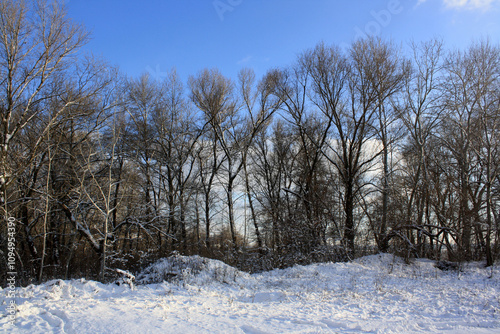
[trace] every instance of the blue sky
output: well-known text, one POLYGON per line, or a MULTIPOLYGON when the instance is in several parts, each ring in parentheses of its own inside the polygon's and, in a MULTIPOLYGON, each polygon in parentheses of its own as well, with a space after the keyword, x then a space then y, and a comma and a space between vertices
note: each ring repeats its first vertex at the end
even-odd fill
POLYGON ((291 64, 299 53, 323 41, 328 44, 349 45, 355 38, 364 34, 377 35, 405 45, 411 38, 417 41, 438 37, 443 39, 447 48, 465 48, 472 40, 487 37, 497 44, 500 40, 500 0, 283 0, 119 0, 65 0, 70 17, 86 26, 92 33, 92 40, 84 49, 102 56, 131 77, 147 72, 160 79, 170 68, 175 67, 183 80, 205 68, 217 67, 225 75, 235 79, 240 68, 251 67, 260 78, 268 69, 291 64))

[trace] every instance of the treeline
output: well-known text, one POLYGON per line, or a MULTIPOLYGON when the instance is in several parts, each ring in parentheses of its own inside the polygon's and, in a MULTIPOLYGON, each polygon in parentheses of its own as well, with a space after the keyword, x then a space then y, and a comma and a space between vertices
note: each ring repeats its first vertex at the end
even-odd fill
POLYGON ((116 268, 135 270, 156 259, 177 252, 218 258, 247 270, 261 270, 315 261, 343 261, 371 252, 393 252, 402 256, 454 260, 483 260, 489 266, 500 256, 500 48, 486 40, 474 42, 465 50, 446 50, 439 40, 411 44, 407 47, 377 38, 354 41, 348 50, 321 44, 300 54, 292 66, 271 70, 258 81, 251 69, 242 70, 234 81, 215 69, 199 71, 185 85, 173 69, 162 81, 145 74, 137 78, 127 78, 101 60, 81 54, 80 49, 88 40, 88 32, 68 19, 63 8, 55 3, 0 0, 0 183, 1 197, 0 272, 4 284, 9 250, 7 222, 15 218, 15 265, 22 284, 54 278, 86 277, 107 280, 116 268))

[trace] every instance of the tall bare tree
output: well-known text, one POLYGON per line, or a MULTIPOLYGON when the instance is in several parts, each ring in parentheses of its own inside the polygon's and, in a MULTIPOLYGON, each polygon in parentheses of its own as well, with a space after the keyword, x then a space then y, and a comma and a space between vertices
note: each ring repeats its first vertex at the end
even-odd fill
POLYGON ((326 46, 321 43, 307 54, 306 62, 308 71, 311 77, 311 99, 327 120, 329 139, 323 139, 322 150, 324 157, 337 169, 343 188, 343 202, 345 217, 343 242, 348 257, 353 258, 355 250, 356 224, 354 215, 355 207, 363 186, 362 179, 365 172, 371 167, 377 155, 368 153, 367 142, 375 136, 373 124, 376 116, 376 109, 377 93, 372 84, 371 79, 377 69, 373 64, 371 51, 367 42, 362 40, 354 43, 348 55, 343 54, 339 48, 326 46))
MULTIPOLYGON (((38 184, 44 178, 47 155, 46 148, 53 145, 46 140, 49 132, 56 133, 56 129, 70 120, 89 112, 88 106, 102 99, 101 91, 111 82, 104 63, 92 57, 80 57, 79 50, 88 40, 88 34, 83 27, 71 21, 60 2, 34 1, 15 1, 5 0, 0 2, 0 161, 2 187, 2 216, 17 216, 23 228, 27 245, 36 261, 28 262, 36 264, 38 260, 37 246, 35 241, 39 230, 39 217, 33 196, 38 196, 38 184)), ((50 219, 46 227, 52 224, 50 219)))
POLYGON ((196 152, 199 148, 198 142, 203 130, 199 125, 198 116, 194 113, 194 109, 184 95, 184 87, 176 71, 172 70, 161 84, 159 104, 153 115, 153 123, 157 137, 154 141, 160 166, 157 170, 160 183, 163 188, 168 206, 168 222, 167 233, 174 238, 170 238, 174 244, 182 240, 182 250, 187 251, 187 224, 186 219, 188 203, 194 192, 194 182, 193 177, 195 173, 196 152))
MULTIPOLYGON (((393 227, 393 234, 401 236, 404 225, 417 231, 423 226, 427 226, 428 234, 438 236, 449 231, 439 222, 432 222, 431 185, 431 175, 429 169, 431 165, 432 152, 436 147, 433 143, 442 114, 441 97, 442 71, 444 51, 442 42, 437 39, 421 43, 411 42, 412 58, 412 70, 410 75, 406 77, 404 92, 405 96, 403 100, 404 105, 396 111, 403 124, 407 134, 402 149, 406 162, 405 187, 408 191, 405 202, 406 206, 405 212, 406 219, 398 226, 393 227)), ((408 241, 413 239, 411 230, 408 230, 406 236, 408 241)))
POLYGON ((405 80, 409 72, 409 66, 408 61, 404 59, 397 47, 393 43, 384 41, 380 38, 371 37, 364 42, 368 50, 366 51, 371 55, 367 60, 371 62, 364 65, 370 68, 366 73, 376 95, 376 105, 378 124, 376 125, 377 137, 381 144, 382 175, 380 189, 382 200, 382 211, 380 219, 380 224, 375 232, 377 244, 381 252, 387 252, 389 245, 389 241, 388 228, 394 224, 394 219, 390 222, 389 213, 390 195, 391 191, 390 182, 391 175, 393 174, 393 162, 389 161, 394 150, 396 141, 401 138, 401 131, 397 124, 398 120, 395 110, 401 101, 398 95, 403 91, 405 80))
POLYGON ((231 81, 223 76, 217 69, 209 70, 205 69, 196 76, 191 76, 189 79, 190 97, 193 102, 203 113, 204 118, 203 122, 207 124, 207 130, 202 138, 202 142, 203 150, 198 152, 198 157, 200 172, 200 178, 202 185, 204 198, 205 240, 205 245, 209 250, 211 246, 210 239, 212 216, 212 209, 214 193, 214 182, 220 170, 222 164, 225 160, 226 155, 221 153, 220 139, 224 137, 223 129, 227 124, 230 115, 234 113, 236 107, 233 94, 233 85, 231 81))
MULTIPOLYGON (((67 18, 66 11, 56 2, 37 1, 29 2, 25 1, 1 0, 0 5, 0 81, 2 88, 1 94, 0 141, 1 149, 0 153, 1 173, 4 184, 3 192, 16 171, 10 169, 8 159, 11 142, 15 140, 22 130, 43 112, 43 108, 36 107, 52 96, 44 92, 56 77, 75 61, 76 52, 88 41, 88 34, 84 29, 67 18)), ((54 115, 53 121, 57 121, 59 115, 63 113, 68 106, 78 103, 94 92, 88 91, 86 95, 78 94, 66 94, 67 98, 54 115)), ((36 145, 39 145, 52 124, 47 124, 36 145)), ((86 87, 79 87, 81 91, 86 87)))

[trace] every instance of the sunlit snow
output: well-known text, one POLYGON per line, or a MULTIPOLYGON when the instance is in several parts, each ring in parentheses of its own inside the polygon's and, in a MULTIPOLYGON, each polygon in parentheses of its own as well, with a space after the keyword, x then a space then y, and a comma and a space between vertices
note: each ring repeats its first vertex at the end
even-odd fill
MULTIPOLYGON (((0 320, 0 329, 15 333, 329 333, 500 333, 500 267, 485 268, 479 263, 464 264, 461 271, 440 271, 430 260, 416 260, 409 265, 391 255, 375 255, 362 258, 349 263, 316 264, 250 275, 236 270, 220 262, 197 257, 177 257, 181 263, 177 264, 162 260, 139 275, 134 286, 101 283, 84 280, 54 280, 41 285, 34 285, 18 289, 16 300, 18 311, 14 327, 10 327, 5 315, 0 320)), ((6 290, 0 292, 0 314, 6 314, 6 290)))

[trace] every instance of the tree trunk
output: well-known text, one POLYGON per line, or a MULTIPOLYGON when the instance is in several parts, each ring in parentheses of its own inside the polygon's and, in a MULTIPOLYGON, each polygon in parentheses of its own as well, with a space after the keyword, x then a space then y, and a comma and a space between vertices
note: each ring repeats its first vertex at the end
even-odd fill
POLYGON ((234 178, 230 175, 229 174, 229 179, 227 187, 227 193, 229 224, 230 226, 232 249, 234 252, 236 249, 236 242, 237 244, 236 237, 235 225, 234 212, 233 191, 233 186, 234 178))
POLYGON ((344 242, 346 249, 346 254, 349 259, 353 259, 355 252, 355 237, 354 214, 354 191, 353 187, 352 180, 349 180, 346 185, 345 194, 345 215, 346 213, 344 232, 344 242))
POLYGON ((262 247, 262 241, 257 221, 255 211, 251 194, 250 184, 248 174, 246 161, 244 164, 245 181, 246 193, 251 213, 251 217, 255 230, 256 237, 257 241, 257 245, 260 253, 261 251, 261 254, 263 250, 262 247))

